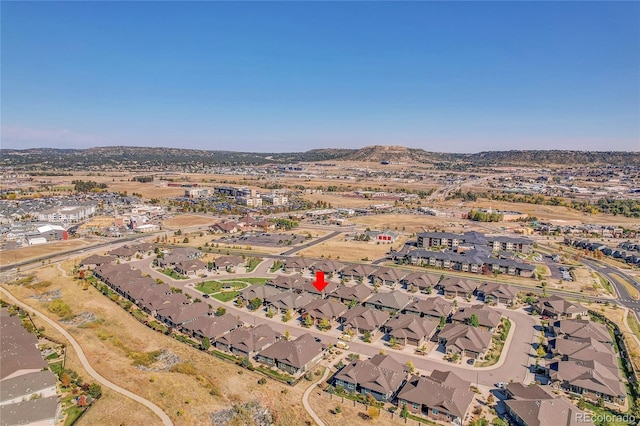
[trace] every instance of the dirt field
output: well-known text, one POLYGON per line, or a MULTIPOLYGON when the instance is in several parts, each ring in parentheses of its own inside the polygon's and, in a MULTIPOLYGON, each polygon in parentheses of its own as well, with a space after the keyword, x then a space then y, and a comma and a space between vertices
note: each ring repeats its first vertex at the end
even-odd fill
POLYGON ((375 260, 384 257, 392 247, 398 249, 403 246, 408 236, 401 237, 394 244, 376 244, 375 242, 345 241, 345 235, 339 235, 333 238, 296 253, 303 256, 320 258, 322 256, 327 257, 331 255, 333 259, 339 259, 343 261, 360 261, 364 258, 371 260, 375 260))
POLYGON ((382 230, 387 229, 402 231, 409 233, 423 232, 425 229, 430 230, 436 229, 448 232, 464 232, 463 224, 469 225, 468 221, 464 221, 461 219, 436 217, 427 215, 389 214, 379 214, 377 215, 359 216, 351 219, 351 221, 363 227, 369 227, 372 229, 382 230))
POLYGON ((163 221, 163 227, 174 229, 179 229, 184 227, 203 226, 207 226, 212 225, 220 221, 219 218, 194 215, 183 214, 181 215, 177 215, 163 221))
POLYGON ((352 424, 365 424, 370 423, 385 426, 396 426, 404 423, 397 414, 393 421, 387 412, 382 413, 374 422, 363 420, 361 415, 366 414, 367 410, 361 404, 357 403, 357 407, 353 407, 353 401, 345 400, 343 404, 338 396, 331 399, 324 393, 319 394, 320 390, 312 392, 309 398, 309 402, 315 413, 328 425, 333 425, 338 426, 352 424), (335 414, 335 407, 340 406, 342 410, 339 414, 335 414))
POLYGON ((24 247, 18 249, 6 250, 0 252, 0 265, 12 264, 14 263, 36 258, 45 255, 62 252, 85 246, 89 246, 90 244, 86 239, 72 239, 71 240, 56 242, 41 244, 24 247))
MULTIPOLYGON (((208 424, 208 413, 228 406, 230 402, 241 402, 257 399, 278 415, 278 424, 303 424, 308 419, 300 403, 302 393, 307 382, 292 388, 269 380, 265 387, 256 384, 260 376, 209 356, 152 330, 141 324, 115 304, 91 287, 87 290, 82 290, 79 282, 68 278, 60 277, 60 271, 52 265, 38 270, 38 277, 53 282, 46 290, 61 289, 63 299, 75 314, 88 311, 98 315, 98 321, 83 328, 70 326, 66 327, 82 345, 91 363, 98 372, 118 384, 156 403, 168 413, 177 425, 208 424), (191 365, 189 374, 174 372, 144 372, 133 366, 130 356, 135 352, 141 353, 165 349, 179 356, 182 362, 191 365), (282 389, 287 389, 287 398, 281 398, 282 389), (220 396, 209 394, 212 388, 219 392, 220 396)), ((108 415, 96 409, 84 420, 85 424, 110 424, 131 423, 132 418, 137 419, 131 424, 155 424, 141 418, 142 414, 121 413, 119 403, 116 409, 107 410, 108 415), (105 416, 112 416, 109 420, 105 416)), ((9 286, 10 291, 18 297, 45 313, 47 303, 40 303, 26 297, 37 292, 31 288, 9 286)), ((64 268, 68 271, 74 261, 65 262, 64 268)), ((131 410, 141 412, 140 408, 131 404, 131 410)), ((122 404, 124 410, 128 404, 122 404)))

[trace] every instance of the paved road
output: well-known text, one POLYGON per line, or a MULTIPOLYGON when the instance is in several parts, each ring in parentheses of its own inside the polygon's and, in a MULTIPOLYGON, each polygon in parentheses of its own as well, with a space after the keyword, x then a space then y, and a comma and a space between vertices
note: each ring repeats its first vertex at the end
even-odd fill
MULTIPOLYGON (((38 318, 40 318, 56 329, 70 342, 76 353, 81 363, 90 376, 102 385, 135 401, 147 407, 160 418, 163 424, 167 426, 172 426, 173 422, 162 409, 150 401, 119 386, 103 377, 91 366, 80 345, 65 329, 39 311, 37 311, 38 318)), ((13 303, 29 311, 34 311, 34 308, 21 302, 5 289, 0 286, 0 291, 6 295, 13 303)))
POLYGON ((327 379, 329 375, 330 369, 326 368, 322 377, 307 388, 304 393, 302 400, 303 406, 318 426, 325 426, 325 424, 316 414, 312 408, 309 404, 308 399, 311 392, 315 389, 317 384, 322 382, 327 379))
POLYGON ((640 319, 640 300, 636 300, 632 298, 627 289, 617 278, 610 274, 615 274, 630 283, 640 291, 640 283, 636 281, 633 277, 627 274, 622 270, 614 268, 606 263, 591 259, 581 257, 580 261, 590 268, 604 275, 613 285, 618 295, 618 303, 628 308, 640 319))
POLYGON ((295 247, 287 251, 282 253, 282 255, 289 256, 299 251, 312 246, 320 243, 341 234, 343 231, 335 231, 331 233, 324 236, 303 244, 295 247))

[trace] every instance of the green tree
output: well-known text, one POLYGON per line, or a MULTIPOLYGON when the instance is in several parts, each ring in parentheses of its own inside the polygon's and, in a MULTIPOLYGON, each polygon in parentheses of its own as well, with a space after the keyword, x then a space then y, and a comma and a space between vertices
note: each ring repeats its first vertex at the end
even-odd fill
POLYGON ((222 307, 224 306, 220 306, 216 309, 215 314, 217 316, 223 316, 226 312, 226 308, 222 307))
POLYGON ((97 399, 101 397, 102 393, 102 389, 100 385, 96 383, 92 383, 89 387, 87 392, 92 398, 97 399))
POLYGON ((303 320, 303 326, 308 328, 312 326, 313 324, 313 318, 309 315, 305 315, 304 319, 303 320))
POLYGON ((260 298, 256 297, 249 302, 249 307, 250 309, 255 311, 256 310, 262 305, 262 301, 260 298))
POLYGON ((446 323, 446 317, 442 316, 440 319, 438 327, 439 330, 441 330, 445 327, 446 323))
POLYGON ((405 403, 403 403, 400 415, 403 418, 407 418, 409 414, 409 409, 408 411, 407 404, 405 403))
POLYGON ((472 326, 473 327, 478 327, 479 325, 479 319, 477 315, 475 314, 471 314, 467 321, 468 325, 472 326))
POLYGON ((207 350, 209 349, 211 345, 208 337, 204 337, 202 340, 201 344, 201 348, 206 351, 207 350))
POLYGON ((330 321, 328 319, 324 318, 319 321, 318 326, 320 329, 324 331, 330 329, 331 327, 330 321))
POLYGON ((408 361, 407 361, 406 365, 409 370, 410 373, 412 373, 416 370, 415 369, 413 362, 410 360, 408 361))

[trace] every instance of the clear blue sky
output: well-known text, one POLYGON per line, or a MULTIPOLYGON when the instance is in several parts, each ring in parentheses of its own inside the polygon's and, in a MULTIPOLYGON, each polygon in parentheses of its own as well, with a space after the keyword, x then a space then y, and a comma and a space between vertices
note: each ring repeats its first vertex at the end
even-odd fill
POLYGON ((374 144, 401 145, 446 152, 476 152, 485 150, 540 149, 640 150, 640 2, 261 2, 257 3, 207 2, 2 2, 1 18, 2 148, 83 147, 115 145, 158 146, 267 152, 296 151, 326 147, 361 147, 374 144))

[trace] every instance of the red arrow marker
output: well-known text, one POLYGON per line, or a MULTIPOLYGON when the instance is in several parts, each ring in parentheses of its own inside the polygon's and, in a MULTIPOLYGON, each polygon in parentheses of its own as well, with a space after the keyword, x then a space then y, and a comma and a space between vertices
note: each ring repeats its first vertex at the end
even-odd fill
POLYGON ((329 283, 324 280, 324 272, 322 271, 317 270, 316 273, 316 280, 312 283, 314 286, 318 291, 322 291, 328 284, 329 283))

